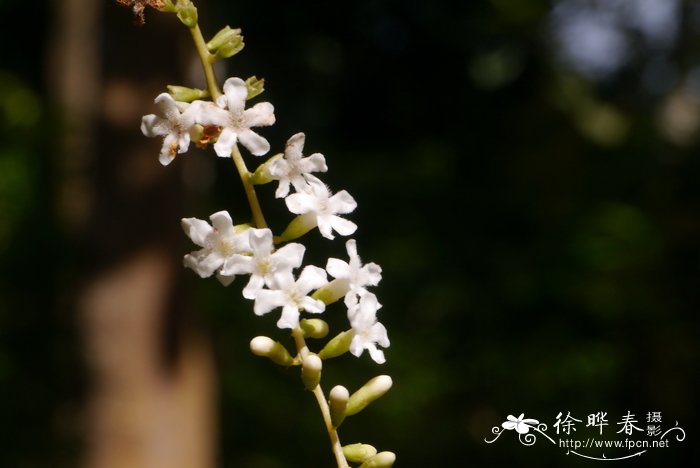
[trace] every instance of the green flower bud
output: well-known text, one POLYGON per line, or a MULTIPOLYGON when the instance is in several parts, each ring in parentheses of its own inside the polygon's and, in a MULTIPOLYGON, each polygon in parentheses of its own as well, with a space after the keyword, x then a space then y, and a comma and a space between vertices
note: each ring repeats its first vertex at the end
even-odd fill
POLYGON ((396 459, 396 456, 393 452, 385 451, 377 454, 364 462, 359 468, 387 468, 392 467, 396 459))
POLYGON ((253 76, 248 78, 245 82, 248 92, 247 99, 249 100, 261 94, 264 90, 264 79, 259 79, 255 76, 253 76))
POLYGON ((229 58, 238 53, 244 48, 243 38, 240 36, 233 40, 224 44, 217 49, 215 55, 216 58, 229 58))
POLYGON ((283 153, 278 153, 271 157, 264 163, 258 166, 253 174, 250 179, 251 183, 255 185, 259 185, 266 184, 273 181, 269 173, 268 168, 270 163, 275 160, 283 157, 283 153))
POLYGON ((181 1, 179 0, 177 6, 177 16, 183 24, 189 28, 193 28, 197 25, 198 21, 198 16, 197 9, 191 1, 187 0, 181 1))
POLYGON ((311 297, 315 299, 320 300, 327 305, 334 303, 346 295, 349 290, 349 281, 344 278, 339 279, 335 279, 313 293, 311 297))
POLYGON ((376 448, 368 444, 356 443, 354 444, 350 444, 342 447, 343 453, 348 462, 361 463, 378 454, 376 448))
POLYGON ((186 87, 182 86, 174 85, 167 85, 168 92, 176 101, 185 102, 191 102, 195 100, 201 99, 209 96, 208 91, 200 89, 186 87))
POLYGON ((228 26, 226 26, 218 32, 206 45, 210 52, 214 52, 220 47, 236 38, 242 38, 241 34, 241 29, 233 29, 228 26))
POLYGON ((319 357, 322 359, 328 359, 336 357, 346 353, 349 349, 354 333, 351 329, 340 333, 330 340, 319 353, 319 357))
POLYGON ((312 213, 306 213, 295 217, 289 224, 282 234, 277 238, 281 242, 285 242, 299 238, 317 226, 316 216, 312 213))
POLYGON ((254 355, 267 357, 278 365, 288 366, 296 364, 295 361, 284 346, 268 337, 264 336, 259 336, 252 339, 250 343, 250 348, 254 355))
POLYGON ((393 382, 390 376, 386 375, 380 375, 370 380, 362 387, 350 396, 346 410, 346 416, 353 415, 359 412, 372 402, 385 394, 391 387, 393 382))
POLYGON ((303 358, 301 377, 306 389, 308 390, 312 390, 317 387, 321 379, 322 361, 316 354, 310 354, 303 358))
MULTIPOLYGON (((332 388, 329 395, 329 405, 331 420, 333 427, 337 427, 341 424, 345 417, 345 412, 349 396, 349 391, 343 386, 339 385, 332 388)), ((364 460, 356 460, 358 461, 363 461, 364 460)))
POLYGON ((314 338, 319 339, 323 338, 328 335, 329 330, 329 326, 325 321, 321 319, 314 318, 312 319, 304 319, 300 320, 300 327, 305 337, 310 338, 314 338))

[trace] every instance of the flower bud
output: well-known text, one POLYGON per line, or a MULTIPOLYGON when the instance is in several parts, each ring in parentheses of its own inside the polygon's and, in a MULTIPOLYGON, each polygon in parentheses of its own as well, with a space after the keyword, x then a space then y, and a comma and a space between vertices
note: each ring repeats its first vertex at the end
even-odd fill
POLYGON ((267 357, 278 365, 289 366, 295 364, 295 361, 283 345, 265 336, 259 336, 252 339, 250 343, 250 348, 253 353, 258 356, 267 357))
POLYGON ((342 278, 333 280, 314 292, 311 297, 315 299, 320 300, 327 305, 337 302, 341 298, 345 296, 349 290, 349 281, 345 278, 342 278))
POLYGON ((167 85, 168 92, 176 101, 183 102, 191 102, 195 100, 204 98, 209 96, 208 91, 200 89, 186 87, 182 86, 174 85, 167 85))
POLYGON ((359 468, 387 468, 392 467, 396 459, 396 456, 393 452, 385 451, 379 453, 365 461, 359 468))
POLYGON ((303 358, 301 377, 306 389, 308 390, 312 390, 317 387, 321 379, 322 361, 316 354, 310 354, 303 358))
POLYGON ((342 447, 343 453, 348 462, 361 463, 378 454, 376 448, 368 444, 356 443, 354 444, 350 444, 342 447))
POLYGON ((225 44, 237 38, 242 38, 241 34, 241 29, 238 28, 234 29, 231 28, 227 25, 218 32, 206 45, 207 49, 211 52, 215 52, 219 48, 225 44))
POLYGON ((255 185, 259 185, 266 184, 273 181, 269 173, 268 168, 273 161, 283 157, 283 153, 278 153, 271 157, 265 162, 257 167, 255 171, 252 175, 250 179, 251 183, 255 185))
POLYGON ((245 80, 245 82, 248 92, 247 99, 249 100, 261 94, 264 90, 264 79, 258 79, 255 75, 245 80))
POLYGON ((320 359, 328 359, 336 357, 346 353, 349 349, 354 333, 351 329, 340 333, 330 340, 319 353, 320 359))
POLYGON ((345 412, 349 396, 349 391, 344 386, 338 385, 331 389, 329 396, 329 405, 331 420, 333 427, 337 427, 341 424, 345 417, 345 412))
POLYGON ((300 327, 305 337, 318 339, 323 338, 328 334, 329 330, 329 326, 325 321, 321 319, 314 318, 312 319, 304 319, 300 320, 300 327))
POLYGON ((312 213, 306 213, 297 216, 292 220, 284 231, 279 237, 280 241, 284 242, 296 239, 302 236, 317 226, 316 216, 312 213))
POLYGON ((346 410, 346 416, 353 415, 359 412, 372 402, 385 394, 391 387, 393 382, 390 376, 386 375, 380 375, 370 380, 362 387, 350 396, 346 410))
POLYGON ((191 1, 187 0, 179 0, 177 6, 177 16, 183 24, 189 28, 193 28, 197 25, 198 21, 198 16, 197 9, 191 1))

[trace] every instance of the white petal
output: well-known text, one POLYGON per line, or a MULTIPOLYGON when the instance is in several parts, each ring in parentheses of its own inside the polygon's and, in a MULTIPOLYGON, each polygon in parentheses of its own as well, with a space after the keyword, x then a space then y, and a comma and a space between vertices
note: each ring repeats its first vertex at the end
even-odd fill
POLYGON ((382 270, 380 266, 375 263, 369 263, 362 267, 360 271, 363 280, 366 285, 376 286, 380 282, 382 278, 381 273, 382 270))
POLYGON ((215 254, 210 252, 203 256, 194 255, 185 255, 185 265, 193 269, 203 278, 211 276, 222 264, 222 258, 215 254))
POLYGON ((305 246, 298 243, 290 243, 277 250, 272 256, 272 257, 277 264, 285 268, 298 268, 302 263, 305 252, 305 246))
POLYGON ((270 102, 263 102, 257 104, 251 108, 244 111, 243 113, 245 122, 247 127, 269 126, 275 124, 274 107, 270 102))
POLYGON ((253 270, 253 259, 249 256, 236 254, 231 257, 228 261, 226 267, 221 273, 238 275, 245 274, 251 274, 253 270))
POLYGON ((175 101, 170 94, 166 93, 161 93, 156 97, 155 102, 160 111, 161 115, 170 121, 176 121, 180 115, 180 111, 177 106, 175 101))
POLYGON ((339 234, 343 236, 347 236, 352 234, 357 230, 357 225, 353 222, 345 219, 334 215, 330 217, 330 223, 333 229, 339 234))
POLYGON ((321 287, 327 283, 326 271, 316 266, 309 265, 304 268, 301 273, 297 282, 297 286, 300 292, 306 295, 309 291, 317 289, 321 287))
POLYGON ((249 150, 254 156, 261 156, 270 151, 270 144, 266 139, 249 129, 245 128, 246 129, 239 129, 238 138, 243 146, 249 150))
POLYGON ((289 193, 290 187, 290 182, 287 180, 280 180, 279 183, 278 187, 275 193, 275 197, 278 198, 282 198, 286 197, 289 193))
POLYGON ((293 329, 298 327, 299 323, 299 312, 298 308, 291 306, 285 306, 283 308, 281 316, 277 323, 277 326, 282 329, 286 328, 293 329))
POLYGON ((306 312, 313 313, 320 313, 324 312, 325 308, 325 303, 322 301, 314 299, 310 297, 306 296, 301 300, 299 304, 300 308, 303 308, 306 312))
POLYGON ((212 232, 212 227, 206 221, 195 218, 182 218, 181 223, 182 227, 187 236, 197 245, 201 247, 205 246, 207 236, 212 232))
POLYGON ((237 135, 234 131, 229 128, 224 128, 218 138, 216 143, 214 145, 214 149, 216 153, 219 157, 230 157, 232 152, 233 148, 237 141, 237 135))
POLYGON ((233 228, 232 219, 230 215, 227 211, 220 211, 211 215, 210 218, 213 228, 217 230, 220 235, 233 235, 233 228))
POLYGON ((285 198, 285 202, 290 212, 297 214, 302 214, 317 210, 318 204, 316 197, 307 193, 296 193, 290 195, 285 198))
POLYGON ((163 119, 159 117, 154 114, 150 114, 142 117, 141 127, 140 127, 143 134, 148 137, 152 137, 161 136, 170 132, 167 128, 167 125, 163 125, 163 119))
POLYGON ((337 278, 349 278, 350 274, 350 268, 349 264, 342 260, 333 258, 329 258, 326 266, 326 270, 332 277, 337 278))
POLYGON ((310 156, 299 161, 298 164, 301 169, 301 172, 305 173, 312 172, 327 172, 328 169, 323 155, 319 153, 315 153, 310 156))
POLYGON ((385 359, 384 352, 381 350, 377 349, 375 345, 371 345, 366 348, 369 352, 370 356, 377 364, 381 364, 385 363, 385 359))
POLYGON ((229 111, 233 114, 238 114, 242 112, 245 106, 245 102, 247 98, 248 91, 244 81, 239 78, 228 78, 224 84, 223 89, 226 99, 229 111))
POLYGON ((258 292, 262 290, 264 285, 264 280, 262 276, 258 275, 251 275, 250 279, 246 286, 242 292, 243 297, 247 299, 256 299, 258 292))
POLYGON ((305 140, 305 134, 300 132, 290 137, 286 144, 284 153, 286 158, 292 160, 297 160, 301 159, 302 155, 302 151, 304 146, 305 140))
POLYGON ((224 110, 210 102, 204 102, 198 106, 196 118, 198 123, 205 126, 215 125, 216 126, 225 126, 229 119, 230 114, 224 110))
POLYGON ((317 216, 317 223, 319 231, 323 237, 332 240, 334 239, 334 235, 332 234, 333 228, 332 222, 332 218, 334 218, 337 216, 329 215, 323 215, 321 216, 317 216))
POLYGON ((175 157, 178 152, 179 146, 177 137, 172 133, 165 135, 159 156, 159 162, 164 166, 170 164, 175 157))
POLYGON ((347 191, 343 190, 330 197, 329 202, 333 212, 339 214, 346 214, 352 212, 357 206, 357 204, 353 197, 347 192, 347 191))
POLYGON ((282 291, 263 289, 257 292, 254 307, 254 313, 259 316, 267 313, 277 307, 283 306, 287 300, 287 296, 282 291))
POLYGON ((248 229, 250 245, 255 256, 269 256, 274 246, 273 245, 272 233, 270 229, 248 229))

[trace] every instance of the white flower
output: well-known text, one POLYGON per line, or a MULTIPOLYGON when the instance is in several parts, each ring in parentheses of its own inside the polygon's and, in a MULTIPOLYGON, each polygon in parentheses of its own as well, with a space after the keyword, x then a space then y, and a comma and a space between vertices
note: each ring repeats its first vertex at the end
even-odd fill
POLYGON ((274 106, 268 102, 259 103, 249 109, 245 110, 245 103, 248 91, 244 81, 239 78, 228 78, 223 87, 224 94, 217 99, 216 105, 203 105, 200 110, 199 122, 203 125, 215 125, 223 128, 214 146, 215 153, 221 157, 230 157, 234 145, 239 141, 253 154, 257 156, 263 155, 269 151, 270 146, 267 140, 251 130, 251 127, 264 126, 269 126, 275 123, 274 106))
POLYGON ((299 317, 300 309, 313 313, 322 313, 325 309, 325 305, 322 301, 311 298, 309 292, 319 288, 326 284, 326 272, 322 269, 315 266, 305 266, 296 282, 291 271, 283 271, 274 275, 273 289, 262 289, 257 292, 254 307, 255 315, 263 315, 278 307, 282 307, 281 317, 277 323, 277 327, 295 329, 299 324, 299 317))
POLYGON ((255 299, 256 293, 266 285, 270 288, 273 284, 274 274, 286 271, 290 272, 295 268, 301 267, 305 248, 302 244, 294 243, 287 244, 273 253, 274 247, 271 229, 247 229, 252 255, 235 255, 221 272, 232 275, 247 274, 251 275, 249 282, 243 290, 243 296, 248 299, 255 299))
POLYGON ((350 213, 356 208, 357 204, 351 195, 345 189, 332 196, 329 189, 320 180, 310 180, 305 191, 289 195, 285 199, 288 209, 293 213, 297 214, 308 215, 308 221, 316 225, 323 236, 329 239, 335 238, 332 233, 333 229, 339 234, 344 236, 353 234, 357 228, 356 224, 337 215, 350 213))
POLYGON ((267 170, 271 178, 280 182, 275 194, 276 198, 285 198, 289 193, 289 188, 290 184, 294 186, 297 192, 302 192, 310 179, 319 180, 310 172, 326 172, 327 168, 324 156, 319 153, 315 153, 305 158, 301 158, 305 140, 305 135, 302 133, 297 133, 288 140, 285 148, 284 157, 276 159, 270 162, 267 170))
POLYGON ((326 270, 346 292, 345 297, 345 304, 349 308, 357 303, 357 297, 365 291, 367 286, 375 286, 381 281, 381 267, 375 263, 369 263, 363 266, 360 258, 357 252, 356 242, 353 238, 346 242, 346 247, 349 258, 349 263, 339 259, 331 258, 327 261, 326 270))
POLYGON ((348 310, 348 314, 354 335, 349 348, 350 352, 358 358, 364 350, 368 351, 372 359, 379 364, 385 363, 385 359, 383 351, 377 348, 377 344, 385 348, 390 345, 386 328, 382 324, 377 321, 376 312, 382 306, 378 302, 376 296, 370 292, 362 294, 358 303, 348 310))
POLYGON ((203 248, 184 256, 184 265, 192 269, 201 277, 209 277, 216 271, 218 279, 225 285, 229 284, 233 279, 232 275, 226 272, 229 267, 229 263, 235 255, 251 251, 248 236, 245 232, 239 234, 233 226, 231 217, 225 210, 210 215, 211 225, 205 221, 195 218, 182 218, 182 227, 185 232, 195 244, 203 248))
POLYGON ((521 413, 518 418, 517 418, 512 415, 507 415, 507 421, 502 423, 502 427, 507 430, 511 430, 515 429, 519 434, 527 434, 530 428, 536 426, 540 421, 533 419, 524 419, 524 413, 521 413))
POLYGON ((190 143, 190 132, 196 121, 198 104, 191 104, 175 101, 167 92, 156 96, 155 103, 159 109, 161 115, 150 114, 142 117, 141 130, 146 137, 164 136, 163 144, 159 156, 159 160, 162 165, 168 165, 175 157, 177 153, 183 153, 187 151, 190 143))

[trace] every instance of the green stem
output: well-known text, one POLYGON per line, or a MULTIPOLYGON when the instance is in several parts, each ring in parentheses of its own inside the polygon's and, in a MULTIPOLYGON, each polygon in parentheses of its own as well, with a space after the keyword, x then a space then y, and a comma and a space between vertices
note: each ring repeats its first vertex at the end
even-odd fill
POLYGON ((218 86, 212 64, 210 60, 211 55, 207 47, 201 31, 197 23, 194 27, 189 28, 199 56, 201 61, 207 84, 212 100, 216 101, 222 94, 218 86))
MULTIPOLYGON (((338 468, 349 468, 349 466, 343 452, 338 433, 331 421, 330 410, 327 400, 320 384, 313 389, 314 396, 315 396, 325 424, 330 440, 334 456, 335 456, 338 468)), ((303 336, 303 332, 300 328, 292 329, 292 334, 299 354, 302 360, 309 352, 303 336)))
POLYGON ((267 228, 267 224, 264 217, 253 185, 251 181, 252 174, 248 170, 241 154, 236 143, 235 145, 234 143, 231 155, 233 161, 239 174, 250 206, 255 227, 259 229, 267 228))

